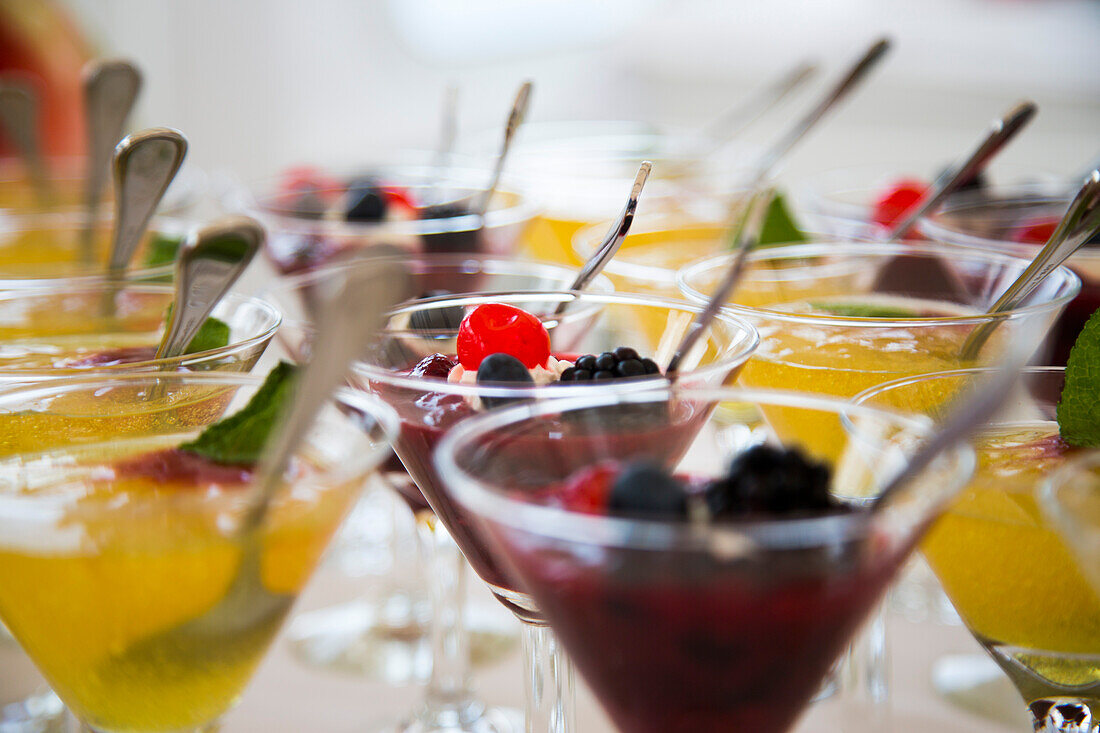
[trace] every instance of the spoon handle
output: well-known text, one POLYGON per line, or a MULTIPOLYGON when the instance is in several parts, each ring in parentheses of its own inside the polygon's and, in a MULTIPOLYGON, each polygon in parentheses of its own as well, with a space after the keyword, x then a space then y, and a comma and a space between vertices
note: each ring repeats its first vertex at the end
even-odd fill
POLYGON ((46 164, 42 151, 39 129, 39 98, 34 88, 22 80, 7 76, 0 80, 0 124, 3 128, 25 161, 38 205, 43 208, 49 208, 54 198, 46 164))
POLYGON ((491 200, 499 184, 503 172, 504 166, 516 133, 526 117, 529 107, 530 99, 533 88, 533 81, 527 80, 520 86, 507 120, 502 145, 497 157, 489 184, 482 194, 481 199, 475 211, 483 218, 488 211, 491 200))
POLYGON ((127 136, 115 147, 113 168, 116 194, 116 215, 113 244, 109 264, 111 274, 117 277, 127 269, 136 250, 160 201, 182 163, 188 148, 187 141, 180 132, 167 128, 152 128, 127 136))
POLYGON ((175 278, 176 298, 173 305, 170 322, 156 353, 156 359, 171 358, 182 355, 212 310, 243 272, 264 243, 265 233, 261 225, 253 219, 242 216, 230 216, 190 233, 177 258, 175 278))
MULTIPOLYGON (((579 291, 584 289, 604 268, 620 248, 632 224, 640 195, 653 165, 650 161, 644 161, 641 165, 634 181, 628 200, 620 214, 593 255, 589 258, 570 286, 570 290, 579 291)), ((558 315, 566 307, 567 301, 558 306, 558 315)))
MULTIPOLYGON (((1058 226, 1047 242, 1025 270, 1005 291, 991 307, 987 313, 995 314, 1011 310, 1023 303, 1041 281, 1073 254, 1100 229, 1100 171, 1093 170, 1078 192, 1058 226)), ((984 322, 972 331, 962 347, 961 356, 963 360, 972 360, 1001 321, 997 319, 984 322)))
POLYGON ((322 407, 345 376, 350 362, 359 356, 381 324, 384 312, 405 297, 409 284, 408 270, 400 260, 380 260, 372 267, 351 268, 344 272, 345 281, 339 294, 320 307, 317 320, 318 330, 312 349, 312 357, 297 381, 293 403, 281 419, 281 426, 266 448, 260 463, 256 494, 238 531, 245 535, 261 524, 271 501, 280 485, 282 476, 295 449, 304 437, 322 407))
POLYGON ((963 162, 952 167, 934 183, 932 190, 910 214, 890 231, 886 241, 897 241, 906 235, 920 218, 933 211, 962 184, 980 174, 988 164, 1012 138, 1026 126, 1038 111, 1037 104, 1026 100, 1019 103, 992 124, 983 140, 963 162))
POLYGON ((708 301, 703 310, 696 315, 670 361, 665 373, 670 380, 674 380, 682 360, 694 347, 705 330, 727 301, 743 275, 747 254, 756 245, 760 228, 759 223, 777 192, 774 188, 758 188, 748 201, 740 225, 731 232, 734 240, 732 244, 735 251, 735 255, 722 280, 708 301))
POLYGON ((701 133, 701 137, 708 142, 707 151, 712 152, 720 148, 773 108, 782 100, 814 76, 819 70, 817 64, 807 61, 802 61, 786 71, 780 77, 736 105, 707 126, 701 133))
POLYGON ((141 74, 131 62, 119 58, 90 61, 82 70, 86 125, 88 165, 85 183, 85 210, 86 219, 83 239, 85 260, 90 262, 94 259, 93 236, 112 152, 122 136, 124 127, 142 85, 141 74))
POLYGON ((826 97, 803 117, 782 137, 767 150, 758 163, 751 187, 755 187, 768 178, 777 164, 794 146, 803 137, 810 131, 827 112, 864 80, 890 49, 891 41, 887 38, 882 38, 875 42, 863 55, 826 97))

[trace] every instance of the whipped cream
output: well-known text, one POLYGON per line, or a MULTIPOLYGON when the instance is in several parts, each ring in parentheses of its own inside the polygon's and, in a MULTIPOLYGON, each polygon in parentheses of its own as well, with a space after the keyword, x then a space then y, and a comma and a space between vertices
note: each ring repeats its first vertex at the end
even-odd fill
MULTIPOLYGON (((573 366, 573 362, 563 359, 558 359, 551 355, 545 365, 538 365, 528 370, 535 385, 540 386, 559 381, 562 373, 567 369, 573 366)), ((467 370, 459 363, 454 366, 448 374, 447 381, 451 383, 467 385, 477 385, 477 370, 467 370)), ((479 410, 483 409, 480 398, 475 395, 467 395, 463 398, 474 409, 479 410)))

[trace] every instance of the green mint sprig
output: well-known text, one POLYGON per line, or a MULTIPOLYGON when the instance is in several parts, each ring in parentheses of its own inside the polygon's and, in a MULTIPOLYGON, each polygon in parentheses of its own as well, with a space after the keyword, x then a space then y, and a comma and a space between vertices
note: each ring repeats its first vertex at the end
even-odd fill
POLYGON ((1089 318, 1071 350, 1065 371, 1065 382, 1056 413, 1057 420, 1062 438, 1070 445, 1078 447, 1100 447, 1100 309, 1089 318))

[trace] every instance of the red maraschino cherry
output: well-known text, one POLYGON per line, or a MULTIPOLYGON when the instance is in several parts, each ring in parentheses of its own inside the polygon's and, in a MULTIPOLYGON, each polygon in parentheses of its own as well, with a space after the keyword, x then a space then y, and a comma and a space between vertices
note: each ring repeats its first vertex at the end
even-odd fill
POLYGON ((875 204, 872 218, 873 222, 885 227, 890 227, 900 222, 907 213, 920 202, 925 194, 927 187, 923 182, 915 179, 903 179, 890 188, 875 204))
POLYGON ((529 368, 545 365, 550 355, 550 340, 548 332, 537 317, 519 308, 504 304, 482 304, 469 313, 461 323, 457 341, 457 356, 465 370, 477 370, 484 358, 495 353, 504 353, 513 356, 529 368))

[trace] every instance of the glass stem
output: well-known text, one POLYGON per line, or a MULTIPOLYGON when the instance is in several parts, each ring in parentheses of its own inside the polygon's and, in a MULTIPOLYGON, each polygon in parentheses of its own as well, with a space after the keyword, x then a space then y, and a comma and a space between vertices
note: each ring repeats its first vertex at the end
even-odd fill
POLYGON ((576 729, 574 710, 574 672, 572 664, 549 627, 525 623, 523 629, 523 651, 527 678, 526 689, 526 733, 573 733, 576 729))
POLYGON ((482 706, 473 697, 471 683, 470 639, 464 616, 467 572, 466 561, 451 537, 433 514, 418 521, 418 532, 426 548, 429 595, 432 607, 431 633, 432 669, 427 686, 426 697, 420 718, 434 727, 464 726, 482 715, 482 706))
POLYGON ((878 606, 871 617, 852 643, 843 666, 841 689, 845 710, 845 720, 858 721, 858 727, 871 723, 874 730, 886 727, 889 711, 889 673, 886 626, 887 620, 887 606, 884 600, 878 606))
POLYGON ((1044 698, 1030 703, 1029 708, 1032 716, 1035 733, 1096 733, 1099 721, 1094 721, 1089 702, 1074 698, 1044 698))

